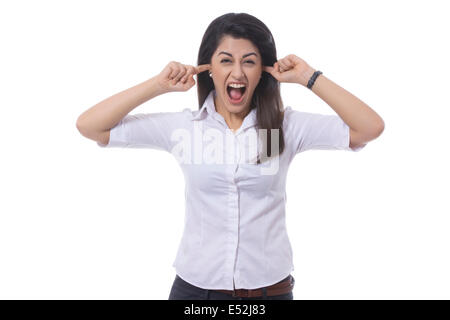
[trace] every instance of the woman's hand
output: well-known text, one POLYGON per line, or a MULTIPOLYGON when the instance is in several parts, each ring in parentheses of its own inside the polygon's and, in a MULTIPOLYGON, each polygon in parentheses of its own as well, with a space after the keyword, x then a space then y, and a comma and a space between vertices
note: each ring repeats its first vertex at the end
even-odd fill
POLYGON ((306 87, 309 80, 313 74, 316 70, 312 68, 302 59, 295 55, 291 54, 284 58, 279 60, 275 62, 273 67, 265 66, 263 67, 263 71, 270 73, 274 78, 280 82, 298 83, 306 87))
POLYGON ((180 62, 171 61, 161 72, 157 77, 157 82, 163 92, 186 91, 193 87, 196 83, 193 76, 204 71, 209 70, 210 66, 209 64, 206 64, 195 67, 195 66, 181 64, 180 62))

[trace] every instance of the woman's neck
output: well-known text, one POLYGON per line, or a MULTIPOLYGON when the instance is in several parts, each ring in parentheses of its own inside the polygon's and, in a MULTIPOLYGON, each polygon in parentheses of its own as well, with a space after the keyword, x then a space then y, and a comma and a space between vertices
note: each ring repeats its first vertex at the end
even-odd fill
POLYGON ((242 124, 244 119, 250 111, 250 110, 245 109, 242 113, 233 113, 229 112, 226 108, 222 106, 217 96, 214 98, 214 102, 215 108, 217 113, 221 114, 230 129, 234 131, 238 130, 242 124))

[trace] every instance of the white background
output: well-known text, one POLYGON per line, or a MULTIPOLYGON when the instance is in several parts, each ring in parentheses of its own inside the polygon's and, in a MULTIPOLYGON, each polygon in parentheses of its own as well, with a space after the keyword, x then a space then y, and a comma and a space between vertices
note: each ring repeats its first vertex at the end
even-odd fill
MULTIPOLYGON (((211 1, 1 1, 0 8, 1 57, 0 64, 1 147, 0 186, 0 299, 167 299, 175 276, 172 266, 182 233, 184 214, 184 182, 181 169, 170 153, 147 149, 102 149, 79 133, 75 125, 78 116, 99 101, 156 75, 172 60, 195 66, 201 38, 212 19, 229 12, 246 12, 262 20, 274 34, 279 59, 293 53, 371 106, 385 121, 384 133, 358 153, 336 150, 313 150, 297 155, 290 167, 287 185, 287 225, 294 253, 295 299, 450 299, 449 139, 448 120, 450 105, 448 95, 449 62, 448 31, 450 27, 445 1, 229 1, 219 4, 211 1)), ((281 88, 284 104, 299 110, 334 115, 333 110, 311 91, 298 85, 283 83, 281 88)), ((138 107, 132 112, 180 111, 185 108, 198 109, 196 87, 188 91, 159 96, 138 107)))

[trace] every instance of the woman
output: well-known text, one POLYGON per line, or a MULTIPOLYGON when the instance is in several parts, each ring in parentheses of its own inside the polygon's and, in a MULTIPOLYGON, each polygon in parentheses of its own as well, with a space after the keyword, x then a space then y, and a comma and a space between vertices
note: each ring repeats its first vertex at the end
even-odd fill
POLYGON ((186 197, 185 228, 175 262, 176 274, 169 299, 293 299, 292 252, 285 226, 285 185, 288 166, 296 154, 311 149, 335 149, 359 151, 370 141, 379 136, 384 128, 384 121, 365 103, 334 83, 293 53, 278 61, 274 39, 270 31, 260 20, 246 13, 229 13, 215 19, 208 27, 203 37, 196 67, 172 61, 155 77, 106 99, 81 114, 76 125, 83 136, 94 140, 102 147, 143 147, 168 151, 178 159, 186 180, 186 197), (190 110, 128 115, 135 107, 161 94, 177 91, 187 91, 196 84, 193 75, 197 75, 199 111, 190 110), (325 115, 296 111, 290 107, 284 108, 280 94, 280 82, 297 83, 310 89, 333 109, 338 115, 325 115))

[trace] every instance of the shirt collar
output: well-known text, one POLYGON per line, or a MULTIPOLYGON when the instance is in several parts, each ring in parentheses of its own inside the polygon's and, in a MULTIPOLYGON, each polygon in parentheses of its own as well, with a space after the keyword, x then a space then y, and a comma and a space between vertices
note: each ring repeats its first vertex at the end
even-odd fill
MULTIPOLYGON (((209 93, 203 105, 199 111, 191 120, 197 120, 204 119, 207 115, 212 117, 222 122, 226 125, 226 123, 222 115, 215 111, 214 98, 216 94, 215 88, 209 92, 209 93)), ((256 125, 256 108, 253 108, 250 112, 245 118, 241 126, 238 130, 238 132, 248 128, 256 125)))

